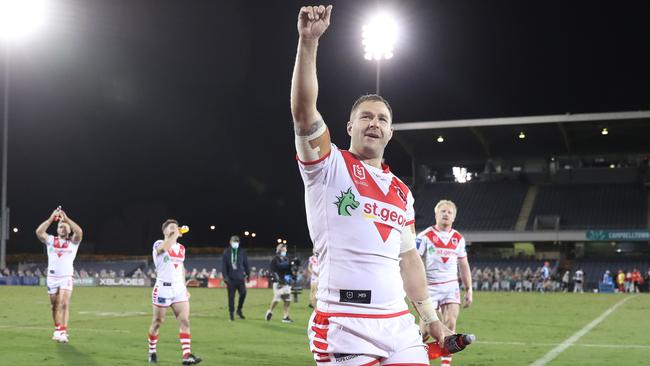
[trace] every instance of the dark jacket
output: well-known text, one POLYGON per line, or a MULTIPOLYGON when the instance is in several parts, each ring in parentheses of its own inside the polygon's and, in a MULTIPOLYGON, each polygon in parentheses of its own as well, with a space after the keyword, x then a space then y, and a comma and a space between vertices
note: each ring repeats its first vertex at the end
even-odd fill
POLYGON ((222 269, 223 277, 226 282, 243 282, 250 274, 250 269, 246 252, 243 248, 234 249, 227 247, 224 252, 222 262, 222 269), (236 269, 233 268, 233 260, 236 265, 236 269))
POLYGON ((282 285, 289 284, 285 279, 286 275, 292 275, 291 267, 291 263, 287 256, 283 257, 277 254, 272 260, 270 264, 270 270, 273 282, 277 282, 282 285))

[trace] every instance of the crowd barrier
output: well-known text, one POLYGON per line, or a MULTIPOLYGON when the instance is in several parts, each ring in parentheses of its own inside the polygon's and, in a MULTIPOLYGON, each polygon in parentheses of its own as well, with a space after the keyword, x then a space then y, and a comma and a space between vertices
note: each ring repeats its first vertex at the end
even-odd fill
MULTIPOLYGON (((125 277, 105 278, 88 277, 84 278, 74 278, 73 283, 75 287, 98 286, 121 287, 152 287, 155 281, 149 278, 135 278, 125 277)), ((28 276, 6 276, 0 278, 0 285, 45 286, 47 281, 46 277, 28 276)), ((192 279, 187 282, 187 287, 227 288, 222 278, 207 279, 192 279)), ((269 279, 266 277, 252 277, 246 284, 246 288, 269 288, 269 279)))

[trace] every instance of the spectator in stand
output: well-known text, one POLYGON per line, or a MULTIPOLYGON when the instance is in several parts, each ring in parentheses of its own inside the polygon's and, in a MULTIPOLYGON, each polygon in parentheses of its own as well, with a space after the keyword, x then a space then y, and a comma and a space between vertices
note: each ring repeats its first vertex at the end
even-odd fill
POLYGON ((502 275, 501 271, 498 267, 494 267, 491 290, 494 291, 499 291, 500 287, 500 283, 502 275))
POLYGON ((209 275, 209 278, 212 279, 218 278, 218 276, 216 268, 212 268, 212 269, 209 275))
POLYGON ((603 275, 602 283, 606 285, 613 285, 613 280, 609 270, 606 270, 604 274, 603 275))
POLYGON ((562 278, 562 283, 561 288, 563 292, 568 292, 569 283, 570 279, 570 272, 568 269, 564 274, 562 278))
POLYGON ((545 261, 543 266, 540 271, 540 278, 542 282, 541 291, 544 292, 548 290, 549 288, 551 279, 550 264, 548 261, 545 261))
POLYGON ((490 269, 486 267, 483 272, 482 279, 481 287, 481 291, 489 291, 490 289, 491 277, 491 273, 490 269))
POLYGON ((632 273, 632 279, 634 288, 634 292, 639 293, 641 285, 643 285, 643 278, 640 272, 637 268, 635 268, 632 273))
POLYGON ((576 293, 578 292, 583 293, 583 289, 584 273, 582 269, 578 268, 574 274, 574 291, 572 292, 576 293))
POLYGON ((623 293, 625 290, 625 274, 622 269, 619 269, 618 273, 616 277, 616 283, 618 290, 618 292, 623 293))
POLYGON ((628 270, 626 274, 625 281, 625 292, 629 293, 633 292, 633 285, 632 272, 628 270))

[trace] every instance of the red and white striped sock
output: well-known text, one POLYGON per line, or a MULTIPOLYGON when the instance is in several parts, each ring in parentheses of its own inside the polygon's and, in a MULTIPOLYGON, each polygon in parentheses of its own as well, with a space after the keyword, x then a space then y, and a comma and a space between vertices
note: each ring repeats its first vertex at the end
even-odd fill
POLYGON ((62 325, 59 325, 56 327, 56 331, 58 331, 62 334, 67 333, 67 327, 62 325))
POLYGON ((186 358, 190 355, 191 351, 191 337, 190 333, 179 333, 179 339, 181 344, 182 352, 182 358, 186 358))
POLYGON ((451 366, 452 357, 450 356, 448 357, 441 357, 441 366, 451 366))
POLYGON ((156 335, 148 334, 149 352, 149 354, 156 353, 156 348, 158 340, 158 335, 156 335))

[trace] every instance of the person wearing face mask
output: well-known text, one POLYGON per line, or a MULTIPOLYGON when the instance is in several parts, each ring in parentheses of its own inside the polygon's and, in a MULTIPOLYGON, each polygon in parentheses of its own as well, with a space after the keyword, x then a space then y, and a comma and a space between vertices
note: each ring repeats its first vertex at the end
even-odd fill
POLYGON ((242 311, 247 292, 246 287, 250 273, 250 269, 246 252, 240 246, 240 239, 236 234, 230 237, 230 246, 226 248, 223 255, 223 277, 228 289, 228 301, 229 317, 230 321, 234 321, 235 310, 234 308, 235 292, 239 292, 239 298, 236 313, 240 319, 246 319, 242 311))
POLYGON ((280 301, 284 301, 284 309, 282 321, 284 323, 292 323, 293 321, 289 316, 289 309, 291 302, 291 285, 292 279, 291 262, 287 257, 287 248, 285 244, 279 244, 276 248, 276 255, 272 260, 270 265, 271 277, 273 281, 273 299, 265 315, 265 320, 270 321, 273 314, 273 310, 280 301))

